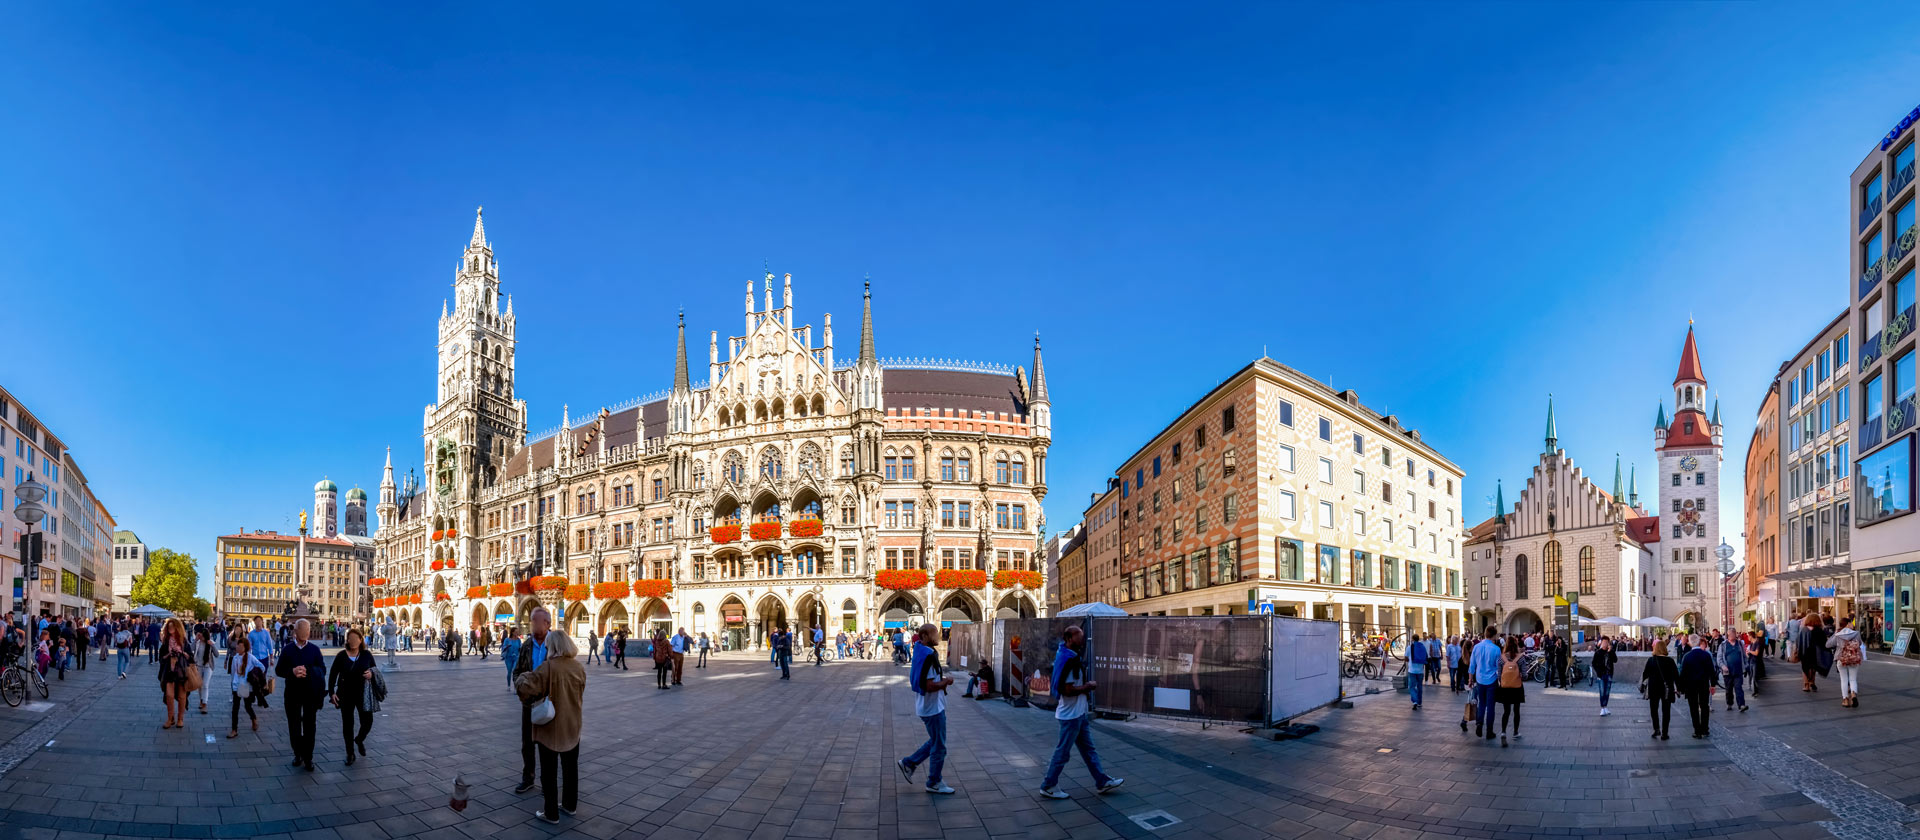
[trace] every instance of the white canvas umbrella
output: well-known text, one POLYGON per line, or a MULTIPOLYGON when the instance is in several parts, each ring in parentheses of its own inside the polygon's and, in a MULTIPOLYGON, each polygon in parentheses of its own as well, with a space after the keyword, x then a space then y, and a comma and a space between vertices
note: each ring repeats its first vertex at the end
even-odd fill
POLYGON ((1091 602, 1070 607, 1056 613, 1056 617, 1079 617, 1083 616, 1100 617, 1126 617, 1130 615, 1125 611, 1102 602, 1091 602))
POLYGON ((1578 624, 1585 626, 1594 626, 1607 624, 1606 619, 1600 619, 1581 617, 1578 620, 1578 624))
POLYGON ((166 618, 173 617, 173 612, 157 605, 147 604, 135 609, 130 612, 131 615, 144 617, 157 618, 166 618))
POLYGON ((1616 616, 1610 616, 1599 619, 1598 623, 1611 626, 1631 626, 1635 622, 1616 616))
POLYGON ((1646 627, 1668 627, 1672 626, 1674 622, 1657 616, 1652 616, 1633 622, 1633 626, 1646 627))

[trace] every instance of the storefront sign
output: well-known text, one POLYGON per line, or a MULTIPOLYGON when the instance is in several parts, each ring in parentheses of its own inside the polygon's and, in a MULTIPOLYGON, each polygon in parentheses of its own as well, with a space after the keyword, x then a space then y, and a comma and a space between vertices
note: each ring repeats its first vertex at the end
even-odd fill
POLYGON ((1836 596, 1836 587, 1832 586, 1826 586, 1824 587, 1809 587, 1807 597, 1818 598, 1831 598, 1836 596))
POLYGON ((1892 655, 1899 657, 1906 656, 1914 635, 1914 628, 1901 628, 1892 649, 1892 655))
POLYGON ((1883 139, 1880 147, 1883 152, 1900 138, 1902 134, 1913 126, 1916 122, 1920 122, 1920 107, 1916 107, 1913 111, 1901 119, 1895 126, 1883 139))
POLYGON ((1134 619, 1094 619, 1093 624, 1093 677, 1101 687, 1094 697, 1096 709, 1207 720, 1262 721, 1266 713, 1268 621, 1256 617, 1230 617, 1161 617, 1134 619))

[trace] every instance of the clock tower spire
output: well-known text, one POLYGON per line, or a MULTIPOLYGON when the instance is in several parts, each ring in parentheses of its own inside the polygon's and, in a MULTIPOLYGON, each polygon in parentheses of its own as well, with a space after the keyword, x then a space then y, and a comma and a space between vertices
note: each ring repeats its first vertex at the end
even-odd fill
POLYGON ((1708 390, 1693 325, 1689 322, 1672 387, 1676 407, 1670 418, 1662 414, 1656 436, 1658 505, 1654 512, 1660 519, 1658 542, 1651 545, 1662 573, 1656 608, 1661 616, 1698 629, 1709 626, 1720 583, 1713 549, 1720 543, 1720 469, 1723 457, 1719 422, 1707 414, 1708 390))

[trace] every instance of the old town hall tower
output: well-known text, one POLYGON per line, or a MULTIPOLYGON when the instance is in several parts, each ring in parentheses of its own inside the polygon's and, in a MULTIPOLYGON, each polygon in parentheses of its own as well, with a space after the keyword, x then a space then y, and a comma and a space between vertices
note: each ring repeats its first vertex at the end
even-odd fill
POLYGON ((1719 602, 1717 559, 1713 550, 1720 544, 1719 486, 1723 439, 1717 400, 1708 416, 1708 388, 1690 323, 1673 386, 1676 407, 1670 420, 1662 403, 1657 413, 1654 434, 1658 464, 1659 505, 1656 512, 1663 525, 1659 556, 1661 571, 1655 613, 1677 621, 1687 613, 1700 613, 1704 619, 1692 622, 1693 627, 1705 626, 1709 608, 1719 602))

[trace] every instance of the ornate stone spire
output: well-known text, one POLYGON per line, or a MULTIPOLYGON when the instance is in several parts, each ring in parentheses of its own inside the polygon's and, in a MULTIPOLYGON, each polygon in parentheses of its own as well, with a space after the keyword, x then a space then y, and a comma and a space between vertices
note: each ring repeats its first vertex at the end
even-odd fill
POLYGON ((1623 493, 1621 462, 1620 456, 1616 452, 1616 462, 1613 480, 1612 495, 1616 503, 1624 502, 1626 499, 1623 493))
POLYGON ((475 223, 473 232, 469 246, 471 248, 482 248, 486 247, 486 240, 484 227, 482 217, 482 207, 477 207, 475 223))
POLYGON ((871 300, 870 279, 864 283, 863 294, 863 312, 860 347, 858 360, 863 362, 870 361, 878 361, 875 353, 871 309, 871 300))
POLYGON ((1629 505, 1637 509, 1637 465, 1629 464, 1629 505))
POLYGON ((1496 482, 1496 497, 1495 506, 1496 526, 1504 524, 1507 513, 1507 507, 1504 501, 1503 483, 1498 480, 1496 482))
POLYGON ((1551 455, 1557 449, 1557 430, 1552 395, 1549 393, 1549 403, 1546 423, 1545 442, 1545 454, 1551 455))
POLYGON ((684 316, 683 312, 679 315, 678 324, 678 338, 673 389, 677 392, 684 392, 690 389, 690 385, 684 316))
POLYGON ((1655 424, 1655 431, 1663 431, 1667 429, 1669 425, 1667 418, 1664 411, 1664 402, 1659 403, 1655 424))
POLYGON ((1043 363, 1040 338, 1036 331, 1034 350, 1032 380, 1033 378, 1032 395, 1028 402, 1039 403, 1049 402, 1043 363))

